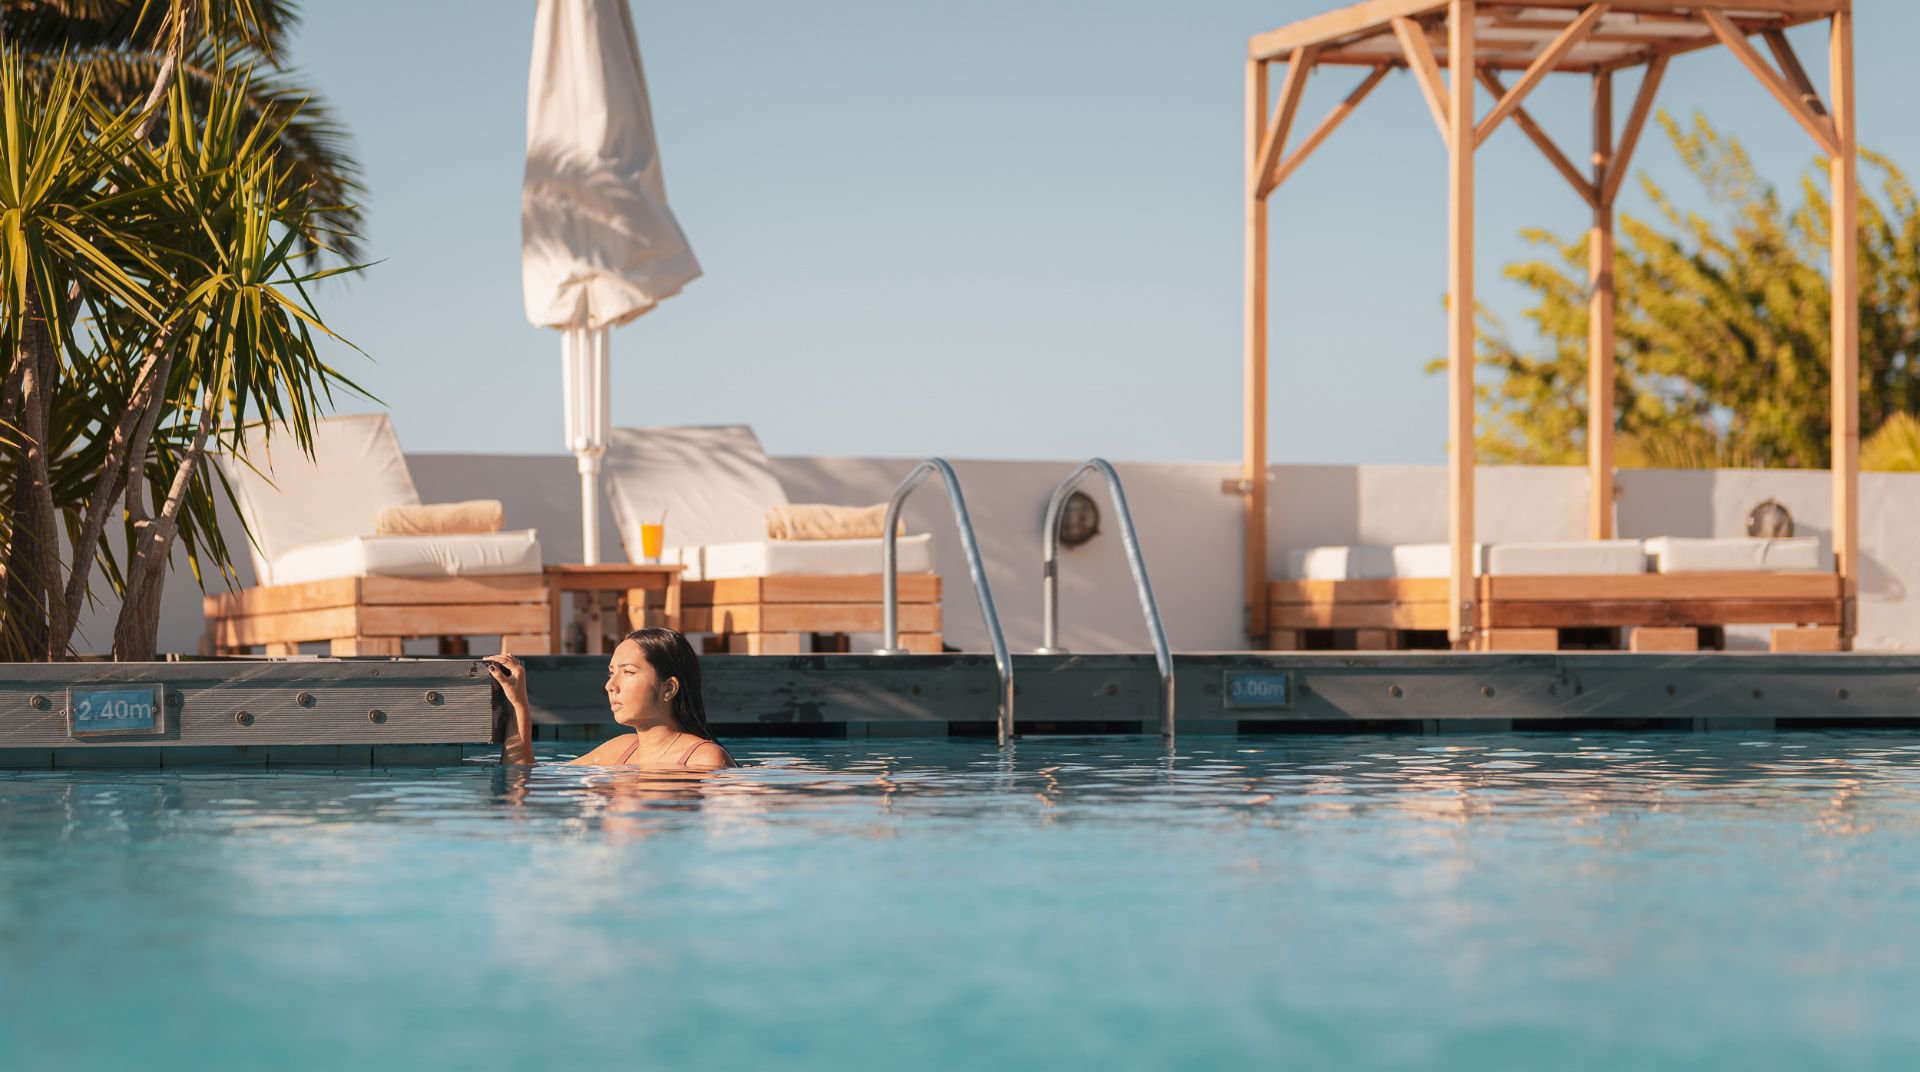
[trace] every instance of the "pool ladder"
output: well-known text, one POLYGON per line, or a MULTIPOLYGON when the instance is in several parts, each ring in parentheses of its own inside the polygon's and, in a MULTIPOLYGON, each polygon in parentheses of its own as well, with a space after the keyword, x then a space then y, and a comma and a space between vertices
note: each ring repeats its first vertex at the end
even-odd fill
MULTIPOLYGON (((900 512, 908 496, 931 475, 938 473, 945 484, 990 639, 999 678, 997 737, 1002 746, 1014 737, 1014 685, 1012 665, 958 477, 948 462, 938 457, 923 460, 898 485, 889 500, 883 530, 883 645, 876 654, 891 655, 908 653, 898 645, 898 606, 896 536, 900 512)), ((1160 680, 1161 735, 1171 742, 1175 731, 1174 674, 1172 658, 1121 481, 1110 463, 1097 457, 1081 464, 1052 492, 1043 523, 1043 644, 1037 654, 1065 654, 1058 641, 1058 571, 1060 514, 1067 500, 1084 478, 1096 472, 1104 476, 1121 525, 1123 542, 1153 646, 1160 680)))
POLYGON ((898 609, 896 535, 900 511, 907 497, 930 476, 938 472, 945 485, 990 639, 999 679, 997 723, 997 739, 1004 746, 1014 735, 1014 686, 1012 665, 959 481, 948 461, 937 457, 923 460, 898 485, 889 500, 883 532, 883 645, 876 654, 893 655, 908 653, 898 645, 898 609))
POLYGON ((1058 617, 1059 521, 1066 502, 1085 478, 1097 472, 1104 476, 1121 528, 1121 536, 1154 652, 1160 683, 1161 735, 1171 742, 1175 731, 1175 698, 1173 661, 1121 481, 1113 467, 1102 458, 1093 458, 1079 465, 1051 494, 1043 524, 1043 643, 1037 654, 1067 654, 1058 637, 1058 617))

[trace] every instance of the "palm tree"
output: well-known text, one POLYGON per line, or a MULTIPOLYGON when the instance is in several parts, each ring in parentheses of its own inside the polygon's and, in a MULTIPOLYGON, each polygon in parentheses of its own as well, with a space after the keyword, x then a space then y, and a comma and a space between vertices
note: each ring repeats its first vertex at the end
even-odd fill
POLYGON ((8 354, 8 375, 0 394, 0 503, 5 602, 0 604, 0 658, 64 658, 96 559, 123 600, 113 642, 117 658, 152 658, 159 596, 177 538, 204 584, 203 562, 231 576, 229 550, 213 519, 215 471, 203 462, 211 442, 235 443, 249 419, 287 426, 302 449, 310 449, 310 424, 337 386, 358 389, 318 358, 314 335, 327 334, 305 289, 309 282, 351 267, 316 268, 317 257, 349 253, 359 208, 328 193, 359 189, 327 124, 296 131, 305 114, 229 56, 249 48, 267 60, 292 17, 290 5, 259 0, 177 0, 162 11, 111 0, 36 0, 6 7, 0 83, 0 250, 0 351, 8 354), (31 52, 23 42, 63 24, 74 31, 64 52, 31 52), (103 535, 124 496, 125 561, 103 535), (125 75, 143 63, 155 80, 142 96, 125 75), (70 570, 60 563, 61 527, 74 558, 70 570))

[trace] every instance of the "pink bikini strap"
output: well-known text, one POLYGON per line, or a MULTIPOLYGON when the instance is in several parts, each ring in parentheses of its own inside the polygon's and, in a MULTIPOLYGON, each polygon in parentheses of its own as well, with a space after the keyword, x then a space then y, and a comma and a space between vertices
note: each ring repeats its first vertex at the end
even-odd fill
POLYGON ((683 756, 679 765, 683 767, 689 762, 693 754, 703 745, 709 743, 706 739, 696 739, 695 743, 683 756))

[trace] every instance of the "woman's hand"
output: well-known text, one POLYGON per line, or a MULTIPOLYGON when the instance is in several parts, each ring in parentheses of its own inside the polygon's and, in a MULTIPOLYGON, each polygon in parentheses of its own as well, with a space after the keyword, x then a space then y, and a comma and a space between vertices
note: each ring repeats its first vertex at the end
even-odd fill
POLYGON ((524 665, 517 657, 510 655, 496 655, 485 657, 481 660, 501 686, 508 700, 517 710, 526 708, 528 701, 524 665))
POLYGON ((531 721, 524 665, 513 655, 486 656, 481 660, 505 694, 514 711, 507 738, 503 743, 502 762, 510 764, 532 764, 534 760, 531 744, 531 721))

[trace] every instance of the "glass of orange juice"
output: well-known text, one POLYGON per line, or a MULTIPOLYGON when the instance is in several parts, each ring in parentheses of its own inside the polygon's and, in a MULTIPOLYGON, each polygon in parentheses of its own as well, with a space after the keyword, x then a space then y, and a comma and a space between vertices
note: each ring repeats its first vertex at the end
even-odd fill
POLYGON ((648 564, 659 564, 663 552, 664 523, 642 523, 640 527, 643 560, 648 564))

